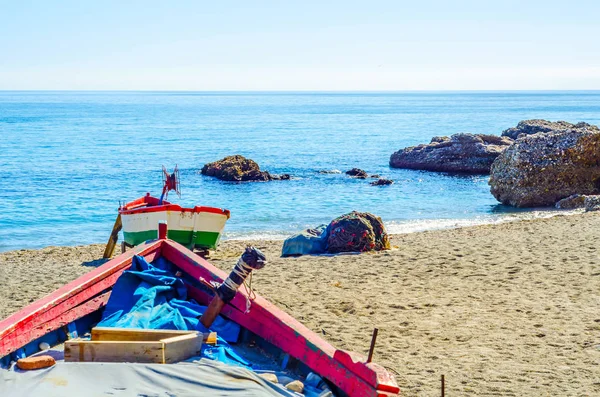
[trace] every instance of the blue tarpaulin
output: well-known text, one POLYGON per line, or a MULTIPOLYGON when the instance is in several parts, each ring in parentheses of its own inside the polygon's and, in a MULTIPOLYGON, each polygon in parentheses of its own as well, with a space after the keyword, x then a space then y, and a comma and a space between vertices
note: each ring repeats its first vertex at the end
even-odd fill
POLYGON ((239 356, 227 342, 236 342, 240 332, 240 326, 232 321, 217 316, 209 331, 202 325, 198 318, 206 308, 192 300, 187 300, 187 288, 182 279, 175 276, 176 267, 162 257, 149 264, 143 257, 137 255, 132 258, 132 266, 121 275, 114 286, 100 322, 98 326, 105 327, 157 329, 194 330, 204 332, 215 331, 219 337, 217 346, 203 345, 201 356, 230 364, 252 368, 257 368, 239 356))
MULTIPOLYGON (((143 257, 137 255, 133 257, 131 269, 124 272, 114 285, 110 298, 104 311, 102 319, 98 326, 107 327, 154 329, 167 329, 208 331, 200 322, 197 317, 201 315, 206 308, 187 298, 187 288, 181 279, 174 275, 176 270, 172 264, 163 258, 159 258, 152 263, 148 263, 143 257)), ((222 317, 218 317, 210 328, 224 340, 232 342, 237 341, 240 329, 239 325, 222 317)))
POLYGON ((328 230, 328 225, 321 225, 313 229, 308 229, 303 231, 299 234, 290 237, 284 241, 282 249, 282 257, 297 255, 318 254, 325 253, 327 248, 328 230))

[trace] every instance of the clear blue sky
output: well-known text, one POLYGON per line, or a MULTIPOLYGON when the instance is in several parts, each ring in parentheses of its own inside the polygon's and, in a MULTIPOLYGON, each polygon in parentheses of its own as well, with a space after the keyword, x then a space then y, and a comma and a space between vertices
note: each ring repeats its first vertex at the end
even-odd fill
POLYGON ((455 1, 430 0, 362 1, 155 1, 59 1, 0 0, 0 89, 103 89, 126 90, 465 90, 600 89, 600 1, 535 0, 455 1))

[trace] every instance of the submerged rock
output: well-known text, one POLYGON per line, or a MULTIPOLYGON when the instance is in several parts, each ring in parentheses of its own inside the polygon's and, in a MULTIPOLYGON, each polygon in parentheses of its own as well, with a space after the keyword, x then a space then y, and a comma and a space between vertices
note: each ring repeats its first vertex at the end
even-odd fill
POLYGON ((563 121, 553 122, 541 119, 534 119, 530 120, 524 120, 518 123, 516 127, 510 128, 502 132, 502 136, 506 136, 515 140, 522 136, 537 134, 537 133, 562 132, 575 129, 597 129, 597 127, 583 122, 577 124, 573 124, 563 121))
POLYGON ((347 175, 362 179, 364 179, 368 177, 368 176, 367 172, 361 169, 357 168, 354 168, 350 170, 345 172, 347 175))
POLYGON ((211 176, 226 181, 260 181, 283 180, 290 180, 290 174, 274 175, 266 171, 261 171, 259 166, 255 161, 246 158, 240 155, 228 156, 215 162, 205 164, 200 172, 204 175, 211 176))
POLYGON ((390 249, 390 245, 388 236, 381 218, 369 213, 362 213, 354 211, 333 220, 328 227, 327 251, 331 253, 376 251, 390 249))
POLYGON ((554 206, 558 209, 570 209, 585 208, 585 203, 586 195, 575 194, 560 200, 554 206))
POLYGON ((333 170, 322 170, 316 171, 320 174, 339 174, 343 173, 341 171, 336 169, 331 169, 333 170))
POLYGON ((596 126, 580 127, 586 123, 579 123, 577 128, 522 136, 496 159, 491 168, 490 186, 492 194, 502 203, 519 207, 549 206, 564 198, 577 194, 592 195, 600 193, 600 131, 596 126))
POLYGON ((370 183, 370 185, 375 186, 381 186, 390 185, 394 183, 394 181, 389 179, 385 179, 381 178, 383 179, 379 179, 370 183))
POLYGON ((429 144, 423 144, 403 149, 391 155, 389 165, 395 168, 402 168, 432 171, 465 173, 474 174, 485 174, 489 173, 491 165, 496 158, 513 142, 511 138, 480 134, 459 133, 448 137, 434 137, 429 144))
POLYGON ((287 180, 291 179, 291 175, 289 174, 282 174, 278 175, 272 174, 268 174, 270 175, 272 180, 287 180))

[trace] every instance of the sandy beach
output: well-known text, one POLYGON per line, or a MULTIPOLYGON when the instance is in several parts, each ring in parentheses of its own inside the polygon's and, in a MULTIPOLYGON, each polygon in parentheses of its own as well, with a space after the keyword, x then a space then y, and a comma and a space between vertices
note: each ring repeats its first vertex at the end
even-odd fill
MULTIPOLYGON (((279 258, 282 241, 252 241, 269 256, 269 266, 255 274, 253 286, 259 292, 338 347, 366 353, 373 327, 380 328, 374 360, 394 371, 404 396, 440 396, 440 375, 445 374, 448 395, 509 396, 600 396, 600 257, 597 243, 600 239, 600 217, 596 212, 527 221, 392 236, 393 250, 380 253, 326 257, 279 258)), ((23 250, 0 253, 0 319, 5 317, 102 263, 103 244, 76 247, 50 247, 39 250, 23 250)), ((248 241, 225 241, 209 260, 221 268, 229 270, 248 241)))

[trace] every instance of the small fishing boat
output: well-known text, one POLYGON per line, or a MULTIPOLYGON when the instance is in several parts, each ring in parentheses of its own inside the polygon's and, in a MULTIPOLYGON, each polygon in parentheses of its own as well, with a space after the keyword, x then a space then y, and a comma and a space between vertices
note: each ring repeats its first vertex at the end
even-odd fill
POLYGON ((184 208, 166 201, 168 192, 174 190, 180 197, 179 182, 179 173, 177 168, 169 175, 163 166, 163 191, 160 198, 152 197, 149 193, 145 196, 122 205, 118 211, 122 225, 124 241, 127 246, 135 246, 156 237, 156 226, 159 221, 166 221, 169 226, 169 238, 191 249, 197 249, 201 250, 216 249, 226 223, 230 216, 230 210, 204 206, 196 206, 192 208, 184 208))
MULTIPOLYGON (((312 397, 339 396, 395 396, 400 392, 393 376, 383 367, 370 361, 375 343, 372 339, 369 358, 336 348, 258 294, 240 287, 251 272, 265 266, 266 260, 258 250, 248 247, 229 275, 182 245, 168 238, 166 223, 161 223, 153 239, 133 248, 0 322, 0 394, 4 396, 37 395, 52 396, 67 392, 86 395, 93 389, 99 394, 136 395, 151 390, 151 395, 272 395, 299 396, 284 386, 256 375, 269 373, 286 383, 302 382, 301 394, 312 397), (203 305, 197 321, 186 319, 182 328, 212 331, 225 338, 210 346, 206 337, 201 347, 190 354, 201 352, 201 356, 170 364, 185 353, 184 346, 189 346, 190 336, 160 332, 161 341, 143 342, 136 334, 142 330, 123 331, 115 328, 112 333, 128 341, 111 342, 102 339, 101 335, 107 335, 107 324, 123 326, 123 318, 130 324, 138 324, 150 312, 156 312, 156 308, 144 308, 144 312, 128 312, 127 300, 151 290, 152 276, 157 280, 157 291, 179 291, 187 301, 176 301, 182 312, 194 317, 197 305, 203 305), (14 368, 13 361, 38 354, 58 353, 55 366, 34 371, 22 371, 14 368), (153 355, 149 361, 144 361, 154 348, 146 343, 165 348, 170 345, 174 350, 170 353, 162 352, 159 361, 153 355), (131 285, 132 278, 140 277, 140 283, 135 291, 123 290, 123 286, 131 285)), ((162 306, 156 317, 161 322, 167 315, 162 306)), ((129 306, 139 308, 141 304, 137 301, 129 306)), ((153 328, 134 326, 125 328, 153 328)))

